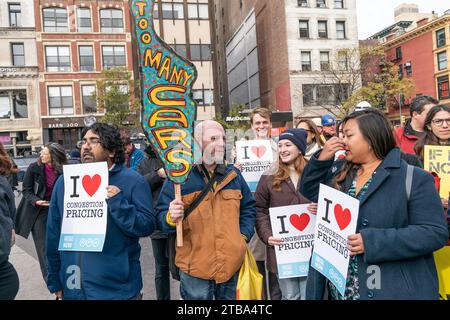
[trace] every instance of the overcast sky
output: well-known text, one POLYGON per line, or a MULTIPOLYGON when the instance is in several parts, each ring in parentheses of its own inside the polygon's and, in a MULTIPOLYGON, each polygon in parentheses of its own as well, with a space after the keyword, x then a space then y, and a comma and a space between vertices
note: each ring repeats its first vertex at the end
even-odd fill
POLYGON ((441 16, 447 9, 450 9, 450 0, 368 0, 356 0, 357 6, 358 31, 360 40, 365 39, 379 31, 393 24, 394 22, 394 8, 400 4, 405 3, 410 3, 419 4, 419 13, 431 13, 433 10, 441 16))

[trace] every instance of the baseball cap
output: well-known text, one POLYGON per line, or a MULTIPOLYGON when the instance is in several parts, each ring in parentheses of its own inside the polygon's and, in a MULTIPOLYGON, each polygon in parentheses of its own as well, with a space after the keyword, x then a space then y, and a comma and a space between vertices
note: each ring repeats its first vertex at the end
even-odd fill
POLYGON ((316 126, 317 127, 322 127, 322 125, 321 118, 313 118, 312 120, 316 126))
POLYGON ((321 122, 323 126, 331 126, 335 124, 335 119, 332 115, 328 114, 327 114, 323 116, 322 117, 321 122))

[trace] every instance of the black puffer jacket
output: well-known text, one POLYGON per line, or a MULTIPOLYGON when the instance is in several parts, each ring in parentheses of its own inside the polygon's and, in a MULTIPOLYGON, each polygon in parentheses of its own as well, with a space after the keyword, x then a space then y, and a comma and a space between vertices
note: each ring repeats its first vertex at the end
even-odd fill
POLYGON ((12 229, 14 228, 14 219, 16 210, 14 200, 14 194, 10 186, 8 180, 4 176, 0 176, 0 265, 7 261, 10 253, 12 229))

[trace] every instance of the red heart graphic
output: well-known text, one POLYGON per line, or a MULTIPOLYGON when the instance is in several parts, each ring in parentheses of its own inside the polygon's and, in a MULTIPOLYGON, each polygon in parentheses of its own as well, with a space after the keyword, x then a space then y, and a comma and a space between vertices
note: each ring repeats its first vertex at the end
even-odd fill
POLYGON ((293 226, 297 229, 301 231, 305 230, 305 229, 308 225, 310 221, 310 217, 308 214, 304 213, 300 214, 302 215, 292 214, 290 217, 290 221, 293 226))
POLYGON ((87 175, 82 178, 82 183, 83 187, 88 194, 92 197, 97 191, 101 183, 101 179, 100 175, 96 174, 91 179, 91 177, 87 175))
POLYGON ((252 148, 251 146, 251 151, 259 158, 260 158, 264 155, 266 151, 266 147, 265 146, 261 146, 257 147, 258 146, 253 146, 252 148))
POLYGON ((351 213, 349 209, 345 209, 345 211, 340 204, 337 204, 334 208, 334 214, 337 222, 340 229, 343 230, 350 224, 351 220, 351 213))

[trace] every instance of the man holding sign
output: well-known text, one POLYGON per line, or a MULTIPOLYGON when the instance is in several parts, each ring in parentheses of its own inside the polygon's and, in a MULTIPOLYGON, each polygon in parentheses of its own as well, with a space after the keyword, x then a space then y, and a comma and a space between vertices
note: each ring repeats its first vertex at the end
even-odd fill
POLYGON ((301 183, 300 192, 311 200, 318 200, 319 205, 315 243, 321 243, 329 248, 321 252, 319 259, 312 259, 306 294, 307 299, 326 299, 325 294, 327 288, 333 300, 398 299, 408 300, 415 299, 439 299, 438 281, 432 252, 444 246, 448 238, 448 233, 439 196, 435 188, 432 176, 418 168, 408 166, 401 158, 389 122, 381 112, 375 109, 368 109, 363 111, 354 112, 343 120, 344 139, 334 137, 327 141, 323 150, 313 156, 305 169, 301 183), (336 272, 324 272, 324 270, 343 270, 333 257, 337 253, 344 257, 351 256, 345 284, 338 285, 341 279, 336 272), (339 199, 337 194, 327 195, 323 193, 319 195, 319 189, 321 182, 359 200, 359 217, 354 204, 343 197, 339 199), (345 150, 345 159, 334 162, 335 153, 340 150, 345 150), (348 228, 352 233, 345 238, 345 232, 348 228), (351 224, 356 223, 356 228, 351 224))
POLYGON ((118 129, 105 124, 97 123, 84 130, 81 151, 83 163, 88 164, 85 170, 79 170, 77 175, 64 176, 57 181, 51 199, 47 229, 48 288, 57 298, 72 299, 116 300, 137 299, 141 297, 142 282, 140 262, 140 252, 139 237, 149 236, 155 230, 155 219, 153 212, 151 192, 147 183, 140 174, 124 167, 124 150, 118 129), (104 181, 101 172, 97 173, 90 171, 92 167, 106 163, 109 181, 104 181), (102 203, 106 196, 106 204, 102 203), (80 199, 78 202, 72 199, 80 199))

